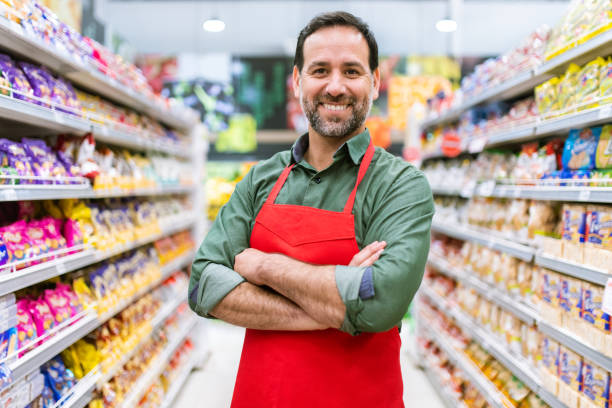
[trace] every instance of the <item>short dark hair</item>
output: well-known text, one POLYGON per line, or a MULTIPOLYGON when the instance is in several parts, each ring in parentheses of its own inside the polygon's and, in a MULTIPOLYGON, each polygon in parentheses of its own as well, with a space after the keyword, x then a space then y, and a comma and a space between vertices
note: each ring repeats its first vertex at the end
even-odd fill
POLYGON ((352 27, 359 31, 364 36, 369 48, 369 65, 372 72, 378 67, 378 46, 374 35, 370 30, 368 25, 361 19, 347 12, 341 11, 337 11, 320 14, 315 17, 301 30, 298 38, 294 60, 294 65, 301 71, 304 64, 304 58, 303 49, 305 40, 312 34, 323 28, 338 26, 345 26, 352 27))

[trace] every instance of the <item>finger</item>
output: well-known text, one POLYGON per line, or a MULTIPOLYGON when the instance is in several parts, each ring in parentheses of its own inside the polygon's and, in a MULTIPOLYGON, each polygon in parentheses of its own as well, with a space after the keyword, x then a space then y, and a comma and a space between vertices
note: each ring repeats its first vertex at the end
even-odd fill
POLYGON ((365 260, 379 250, 380 248, 379 249, 380 242, 376 241, 365 247, 352 258, 351 264, 358 265, 365 261, 365 260))
POLYGON ((375 261, 377 261, 382 253, 383 253, 384 249, 381 249, 372 255, 359 265, 360 266, 371 266, 373 265, 375 261))

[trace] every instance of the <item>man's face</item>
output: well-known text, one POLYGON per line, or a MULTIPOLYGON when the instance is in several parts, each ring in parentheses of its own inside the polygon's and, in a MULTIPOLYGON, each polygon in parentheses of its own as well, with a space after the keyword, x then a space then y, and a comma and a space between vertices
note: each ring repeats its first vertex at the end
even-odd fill
POLYGON ((295 95, 300 101, 312 129, 323 137, 343 137, 352 136, 363 131, 365 120, 370 110, 373 100, 377 98, 380 81, 380 76, 378 68, 372 73, 369 66, 369 48, 365 39, 359 31, 352 27, 339 26, 320 29, 305 39, 303 51, 304 57, 304 66, 300 73, 295 66, 293 74, 295 95))

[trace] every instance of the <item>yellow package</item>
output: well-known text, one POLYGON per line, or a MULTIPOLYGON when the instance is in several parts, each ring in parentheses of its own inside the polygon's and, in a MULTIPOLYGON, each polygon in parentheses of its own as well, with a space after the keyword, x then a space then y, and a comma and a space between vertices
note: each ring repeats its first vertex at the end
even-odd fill
POLYGON ((596 168, 601 169, 612 168, 612 125, 607 125, 602 128, 599 140, 596 153, 596 168))
POLYGON ((577 94, 579 86, 579 76, 581 69, 578 65, 571 63, 566 72, 559 82, 557 88, 557 94, 558 108, 563 114, 567 114, 569 110, 576 105, 577 94))
POLYGON ((601 68, 600 73, 600 96, 602 99, 600 102, 601 105, 612 103, 612 57, 609 57, 601 68))
POLYGON ((576 99, 575 102, 579 110, 595 107, 599 105, 598 101, 599 97, 600 77, 601 68, 605 65, 605 60, 599 56, 598 58, 590 62, 582 68, 579 74, 578 84, 579 84, 576 95, 576 99))
POLYGON ((557 110, 558 110, 557 99, 557 93, 559 78, 554 77, 540 85, 535 88, 536 105, 541 116, 546 116, 557 110))

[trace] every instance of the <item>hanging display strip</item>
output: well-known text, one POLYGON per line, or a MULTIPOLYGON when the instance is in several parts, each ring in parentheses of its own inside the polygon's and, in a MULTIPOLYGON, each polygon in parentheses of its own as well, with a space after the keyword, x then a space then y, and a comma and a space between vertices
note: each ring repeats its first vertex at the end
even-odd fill
POLYGON ((187 130, 197 122, 197 115, 192 111, 186 108, 175 109, 171 110, 150 100, 115 80, 99 72, 93 67, 89 67, 67 54, 62 54, 43 42, 28 36, 24 31, 21 26, 4 19, 0 19, 0 48, 46 66, 69 79, 77 85, 122 104, 152 116, 172 127, 187 130))
POLYGON ((197 319, 190 317, 187 321, 172 339, 168 343, 160 355, 156 357, 144 374, 136 383, 133 387, 130 393, 124 399, 118 408, 131 408, 137 406, 138 401, 142 398, 148 389, 153 383, 162 373, 166 367, 174 352, 182 343, 189 334, 197 322, 197 319))
MULTIPOLYGON (((123 367, 139 350, 141 345, 145 343, 148 339, 147 336, 142 336, 139 342, 137 342, 131 350, 124 354, 118 362, 111 367, 108 371, 101 375, 97 382, 99 388, 100 387, 109 381, 121 371, 123 367)), ((173 315, 180 305, 184 303, 184 299, 180 299, 180 298, 162 307, 153 318, 151 322, 151 333, 155 332, 169 317, 173 315)))
POLYGON ((507 368, 528 387, 533 391, 537 393, 541 386, 537 375, 526 362, 510 354, 504 346, 500 346, 500 342, 492 336, 480 328, 462 311, 458 308, 451 305, 427 286, 423 286, 422 292, 439 310, 444 311, 454 309, 449 315, 454 318, 456 323, 466 334, 479 343, 482 347, 499 361, 507 368))
POLYGON ((513 406, 502 393, 498 391, 494 385, 485 377, 480 370, 459 351, 454 348, 442 337, 437 334, 429 327, 421 323, 418 327, 422 327, 429 335, 428 337, 448 356, 449 360, 465 374, 476 387, 491 406, 497 408, 507 408, 513 406))
MULTIPOLYGON (((126 245, 121 245, 110 250, 104 251, 89 249, 85 249, 75 254, 69 255, 38 264, 24 269, 14 271, 11 273, 0 275, 0 296, 28 287, 35 284, 60 275, 77 270, 139 247, 153 242, 159 239, 173 234, 189 228, 195 224, 197 216, 193 213, 176 218, 176 215, 167 220, 160 220, 161 228, 161 232, 126 245)), ((75 248, 68 248, 67 250, 71 251, 75 248)), ((4 265, 3 268, 9 267, 4 265)))
POLYGON ((495 86, 484 91, 477 96, 464 102, 460 106, 453 108, 437 117, 423 122, 421 126, 423 130, 436 125, 457 120, 462 113, 480 103, 505 99, 522 94, 548 79, 557 73, 563 72, 570 63, 582 64, 598 56, 611 54, 612 50, 612 30, 608 30, 554 58, 532 71, 522 73, 501 84, 495 86))
POLYGON ((103 125, 92 120, 63 112, 32 103, 13 98, 0 94, 0 117, 24 124, 61 132, 75 133, 79 134, 88 132, 92 132, 97 140, 111 144, 145 151, 152 150, 183 157, 190 157, 191 153, 189 148, 171 144, 143 136, 143 132, 135 131, 128 129, 123 130, 120 125, 114 126, 107 124, 103 125))
POLYGON ((491 249, 506 253, 526 262, 530 262, 533 258, 535 254, 535 249, 527 245, 520 244, 504 238, 496 237, 489 235, 485 232, 476 230, 456 224, 445 222, 444 223, 434 220, 432 224, 431 230, 457 239, 471 241, 488 247, 491 249))
POLYGON ((192 193, 196 187, 189 185, 172 185, 148 188, 141 188, 126 190, 119 189, 107 190, 96 190, 92 189, 89 183, 74 186, 62 184, 53 185, 53 184, 30 185, 26 184, 12 185, 0 185, 0 201, 48 200, 73 198, 82 199, 90 199, 128 197, 153 196, 192 193))
POLYGON ((535 310, 513 299, 498 289, 482 281, 466 271, 459 271, 449 265, 444 261, 436 257, 429 256, 428 263, 432 266, 439 272, 462 283, 466 286, 472 288, 482 296, 488 300, 494 303, 513 314, 526 324, 531 325, 536 323, 538 316, 535 310))

